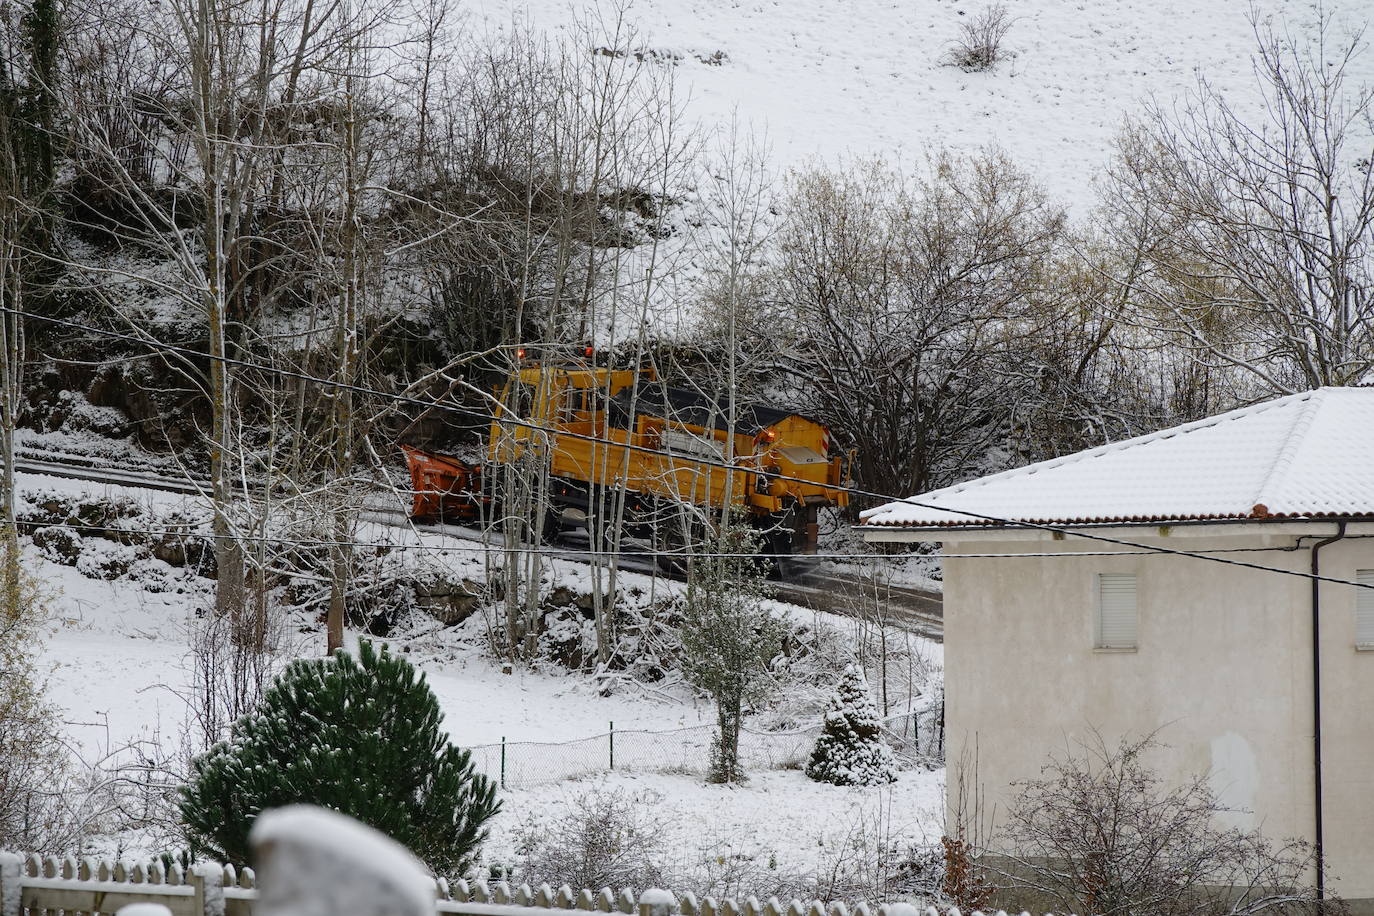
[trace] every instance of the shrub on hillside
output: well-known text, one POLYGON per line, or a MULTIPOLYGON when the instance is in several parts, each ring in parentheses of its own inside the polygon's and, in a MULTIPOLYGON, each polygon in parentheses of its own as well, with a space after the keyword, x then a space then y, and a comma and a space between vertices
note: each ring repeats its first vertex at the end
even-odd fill
POLYGON ((83 540, 79 534, 69 528, 53 526, 36 529, 32 535, 32 541, 43 556, 53 562, 68 566, 75 566, 81 557, 83 540))
POLYGON ((896 764, 891 750, 881 737, 881 722, 871 697, 863 670, 852 663, 846 669, 839 685, 831 698, 824 720, 824 729, 813 750, 806 772, 812 779, 837 785, 879 785, 893 782, 896 778, 896 764))
POLYGON ((191 843, 203 854, 240 864, 249 861, 248 833, 262 810, 304 801, 350 815, 405 844, 440 875, 456 875, 467 871, 487 833, 485 823, 500 810, 492 781, 474 771, 469 752, 451 745, 440 728, 440 706, 425 680, 410 663, 362 642, 357 659, 341 650, 329 659, 295 660, 267 691, 256 709, 233 724, 230 737, 193 761, 191 782, 182 788, 181 812, 191 843))
POLYGON ((995 2, 961 24, 960 35, 950 50, 949 63, 969 72, 978 72, 990 70, 1007 55, 1002 46, 1002 42, 1011 28, 1012 20, 1005 5, 995 2))

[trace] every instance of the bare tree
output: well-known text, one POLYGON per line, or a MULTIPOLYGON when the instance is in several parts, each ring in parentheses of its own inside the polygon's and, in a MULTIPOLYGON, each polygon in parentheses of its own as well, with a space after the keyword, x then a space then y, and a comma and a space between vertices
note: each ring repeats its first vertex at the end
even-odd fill
MULTIPOLYGON (((1113 916, 1146 912, 1170 916, 1237 916, 1260 913, 1308 913, 1318 898, 1310 881, 1315 858, 1307 844, 1300 841, 1271 842, 1258 832, 1225 827, 1218 820, 1229 812, 1209 790, 1206 773, 1172 786, 1146 764, 1146 755, 1159 745, 1153 736, 1108 746, 1098 734, 1080 748, 1050 760, 1038 778, 1021 781, 1005 818, 1004 848, 997 850, 1011 866, 1003 869, 1007 892, 1030 891, 1049 898, 1056 910, 1113 916)), ((1336 908, 1339 901, 1328 900, 1326 906, 1336 908)))
POLYGON ((999 155, 970 160, 939 158, 925 181, 905 179, 880 162, 862 163, 843 175, 815 171, 796 178, 787 205, 770 292, 774 307, 764 319, 784 329, 786 340, 775 369, 790 376, 801 404, 857 453, 854 470, 859 486, 885 494, 919 492, 950 481, 1004 438, 1012 404, 1001 378, 1013 341, 1033 333, 1031 304, 1049 249, 1061 232, 1062 216, 1027 177, 999 155))
POLYGON ((1106 204, 1116 230, 1143 258, 1134 271, 1117 277, 1130 288, 1134 322, 1185 349, 1200 365, 1238 375, 1254 396, 1360 382, 1374 366, 1374 156, 1369 145, 1374 88, 1350 85, 1349 68, 1364 48, 1360 33, 1341 44, 1333 39, 1330 17, 1325 15, 1310 46, 1256 22, 1255 76, 1264 100, 1257 119, 1204 80, 1186 104, 1171 108, 1155 103, 1144 120, 1123 133, 1118 161, 1111 171, 1106 204))
POLYGON ((702 553, 694 558, 686 594, 681 631, 683 672, 688 681, 711 696, 716 705, 718 730, 713 748, 710 780, 723 783, 740 783, 745 776, 739 762, 739 735, 747 705, 765 696, 770 686, 769 667, 781 648, 784 625, 771 614, 763 600, 768 590, 755 557, 757 542, 750 528, 733 520, 701 545, 702 553))
MULTIPOLYGON (((235 507, 246 476, 233 460, 247 448, 240 439, 242 398, 231 361, 240 355, 250 312, 267 284, 259 254, 263 228, 257 208, 274 184, 273 167, 282 164, 281 147, 290 145, 289 124, 305 102, 294 96, 304 73, 330 56, 341 34, 354 28, 333 5, 242 0, 170 0, 142 23, 128 10, 85 11, 87 32, 78 36, 103 54, 83 56, 73 47, 69 78, 73 96, 72 153, 80 182, 92 187, 94 200, 118 202, 91 227, 115 243, 149 253, 154 261, 64 257, 64 264, 98 294, 114 301, 130 283, 143 284, 205 323, 208 365, 204 371, 183 361, 179 368, 201 388, 211 416, 206 438, 210 470, 209 495, 214 513, 217 612, 243 625, 235 631, 247 639, 245 559, 235 507)), ((135 333, 152 336, 133 310, 116 309, 135 333)))
MULTIPOLYGON (((503 543, 504 619, 497 631, 511 660, 535 650, 542 558, 536 547, 554 534, 558 517, 548 509, 550 436, 529 426, 533 405, 551 406, 551 375, 520 379, 518 371, 536 365, 584 368, 606 364, 608 357, 586 357, 584 347, 594 343, 637 362, 648 330, 646 311, 659 295, 667 265, 659 249, 685 163, 686 140, 678 129, 680 102, 673 96, 671 67, 633 57, 638 40, 624 18, 624 8, 615 4, 579 18, 564 41, 517 30, 508 41, 485 46, 467 58, 471 80, 442 86, 432 125, 434 148, 427 156, 437 192, 429 212, 466 213, 471 217, 425 246, 436 317, 448 358, 475 351, 492 355, 469 362, 473 380, 508 381, 496 440, 506 444, 489 476, 501 511, 496 523, 503 543)), ((613 652, 616 557, 624 519, 624 494, 613 487, 589 487, 587 525, 594 560, 593 599, 600 658, 606 663, 613 652)), ((622 476, 610 449, 598 449, 591 457, 592 478, 622 476)), ((610 391, 585 394, 603 410, 610 391)))

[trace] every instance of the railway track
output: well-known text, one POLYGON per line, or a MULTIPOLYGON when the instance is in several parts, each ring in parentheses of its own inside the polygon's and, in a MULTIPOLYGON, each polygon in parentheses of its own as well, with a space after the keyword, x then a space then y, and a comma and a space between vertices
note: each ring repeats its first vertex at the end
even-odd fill
MULTIPOLYGON (((854 596, 866 593, 874 596, 874 584, 832 569, 819 569, 803 556, 791 561, 785 575, 773 583, 776 599, 810 609, 851 617, 867 611, 860 611, 854 596)), ((187 495, 199 495, 205 492, 203 484, 168 479, 153 472, 125 468, 93 467, 21 457, 14 462, 16 471, 95 483, 142 488, 187 495)), ((881 603, 883 621, 937 641, 943 638, 942 599, 940 593, 908 586, 879 585, 875 596, 881 603)), ((450 524, 414 524, 401 509, 373 505, 362 512, 364 521, 485 544, 490 542, 486 534, 476 529, 450 524)), ((560 559, 586 563, 594 559, 577 529, 566 532, 549 550, 560 559)), ((625 556, 619 567, 628 571, 680 579, 680 575, 665 571, 650 557, 625 556)), ((864 607, 872 607, 873 596, 863 602, 864 607)))

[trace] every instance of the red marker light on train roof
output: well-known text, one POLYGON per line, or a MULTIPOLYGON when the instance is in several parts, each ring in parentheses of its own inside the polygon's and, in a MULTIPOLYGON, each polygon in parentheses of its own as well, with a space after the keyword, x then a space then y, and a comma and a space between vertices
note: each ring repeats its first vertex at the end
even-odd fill
POLYGON ((594 353, 594 347, 589 345, 584 348, 584 356, 588 357, 592 357, 594 353))
POLYGON ((771 443, 776 440, 777 434, 775 430, 765 430, 760 437, 763 441, 771 443))
POLYGON ((525 348, 518 348, 516 351, 516 356, 517 360, 524 360, 526 357, 526 352, 525 348))

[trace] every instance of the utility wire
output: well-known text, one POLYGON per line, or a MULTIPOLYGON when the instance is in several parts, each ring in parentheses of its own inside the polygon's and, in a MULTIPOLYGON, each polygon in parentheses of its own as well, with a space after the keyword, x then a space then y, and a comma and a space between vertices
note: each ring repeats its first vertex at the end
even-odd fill
MULTIPOLYGON (((58 527, 84 532, 141 534, 153 537, 174 537, 189 540, 229 540, 241 543, 261 543, 310 548, 341 546, 361 549, 430 551, 440 553, 458 553, 484 549, 512 553, 583 557, 596 554, 592 549, 494 545, 484 540, 462 538, 446 532, 416 529, 420 536, 443 537, 464 541, 467 546, 450 546, 420 542, 406 542, 316 539, 251 534, 225 535, 171 528, 162 529, 64 522, 49 524, 30 521, 20 521, 35 528, 58 527)), ((898 560, 917 555, 832 553, 768 555, 756 553, 700 551, 619 550, 614 555, 621 557, 654 558, 673 557, 746 559, 779 556, 786 558, 844 561, 865 560, 898 560)), ((939 554, 943 558, 997 558, 1153 555, 1153 550, 1096 552, 939 554)), ((1296 547, 1271 546, 1267 547, 1225 548, 1197 551, 1199 555, 1219 553, 1294 552, 1296 547)))
MULTIPOLYGON (((929 503, 913 498, 880 493, 850 486, 820 485, 825 488, 962 516, 994 526, 1038 530, 1136 549, 1145 553, 1187 557, 1266 572, 1374 590, 1374 585, 1296 570, 1283 569, 1199 552, 1146 544, 1089 532, 1067 526, 1017 520, 929 503)), ((268 366, 228 356, 214 356, 186 347, 149 340, 56 317, 26 313, 8 306, 0 306, 0 312, 26 317, 69 328, 93 333, 145 347, 199 359, 212 359, 223 363, 430 409, 437 409, 466 414, 481 413, 471 409, 401 394, 387 392, 353 383, 319 377, 289 369, 268 366)), ((621 443, 595 436, 550 428, 525 420, 482 414, 495 421, 552 435, 619 447, 639 453, 680 459, 684 457, 665 451, 631 443, 621 443)), ((693 456, 687 459, 695 465, 757 474, 763 469, 693 456)), ((803 478, 769 473, 770 479, 817 486, 816 482, 803 478)), ((1170 521, 1160 520, 1157 525, 1168 525, 1170 521)))

